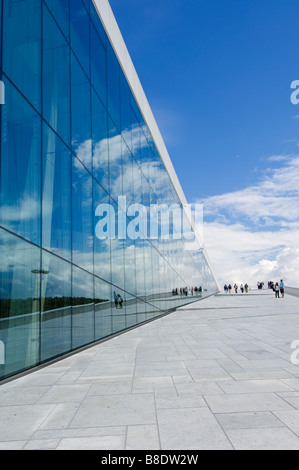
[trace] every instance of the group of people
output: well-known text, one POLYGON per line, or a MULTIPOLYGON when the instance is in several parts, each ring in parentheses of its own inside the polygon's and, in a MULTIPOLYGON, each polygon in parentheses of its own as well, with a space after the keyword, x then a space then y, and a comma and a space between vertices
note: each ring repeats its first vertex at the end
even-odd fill
MULTIPOLYGON (((285 294, 285 285, 283 280, 279 280, 281 281, 275 283, 271 281, 268 282, 268 289, 272 289, 275 293, 275 298, 280 298, 280 297, 284 298, 285 294)), ((238 293, 239 287, 236 283, 233 288, 231 284, 227 285, 226 283, 224 287, 224 292, 227 293, 231 293, 233 289, 236 294, 238 293)), ((247 283, 245 285, 241 284, 240 286, 240 290, 243 295, 244 291, 247 294, 250 288, 247 283)), ((257 286, 259 290, 263 289, 265 283, 258 281, 257 286)))
POLYGON ((123 300, 120 294, 116 294, 116 292, 114 292, 114 296, 115 308, 118 309, 122 309, 123 307, 123 300))
POLYGON ((172 292, 173 295, 179 295, 182 297, 186 297, 190 294, 192 296, 196 295, 201 295, 203 290, 201 286, 200 287, 196 287, 188 288, 186 287, 178 289, 178 288, 173 289, 172 292))
MULTIPOLYGON (((245 285, 241 284, 240 286, 240 290, 243 295, 244 292, 247 293, 249 292, 249 285, 246 283, 245 285)), ((227 285, 226 283, 224 287, 224 292, 227 293, 231 294, 233 288, 231 284, 227 285)), ((239 287, 235 282, 234 289, 235 293, 238 294, 239 287)))
POLYGON ((268 284, 268 288, 273 290, 276 298, 280 298, 280 294, 283 299, 285 295, 285 285, 283 280, 279 280, 281 281, 279 282, 274 283, 273 281, 269 281, 268 284))

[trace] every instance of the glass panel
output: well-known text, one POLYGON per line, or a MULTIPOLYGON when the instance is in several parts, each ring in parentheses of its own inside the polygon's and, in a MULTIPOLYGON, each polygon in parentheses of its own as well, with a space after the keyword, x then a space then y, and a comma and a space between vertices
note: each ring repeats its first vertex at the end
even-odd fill
POLYGON ((132 121, 131 130, 131 147, 132 153, 136 162, 140 163, 139 155, 140 151, 140 126, 136 116, 134 112, 131 107, 131 123, 132 121))
POLYGON ((164 311, 165 309, 166 311, 166 293, 165 274, 165 262, 164 258, 160 255, 158 256, 159 263, 158 267, 160 280, 160 286, 159 290, 160 294, 160 309, 164 311))
MULTIPOLYGON (((127 324, 130 326, 137 322, 136 311, 136 299, 132 297, 136 295, 136 270, 135 247, 135 240, 130 238, 126 232, 126 239, 124 240, 125 284, 125 290, 133 295, 127 298, 127 324)), ((129 206, 135 203, 134 191, 133 168, 133 158, 124 140, 122 143, 122 183, 123 189, 122 193, 126 200, 126 211, 129 206)), ((130 219, 126 216, 126 228, 130 222, 130 219)))
POLYGON ((113 200, 110 200, 110 203, 114 211, 115 215, 114 223, 115 227, 115 237, 111 239, 111 261, 112 283, 119 288, 124 289, 125 282, 124 275, 124 252, 125 240, 123 239, 126 235, 125 233, 121 233, 126 227, 126 214, 117 205, 113 200))
POLYGON ((93 276, 73 266, 72 283, 72 350, 90 343, 95 340, 95 324, 94 301, 94 280, 93 276))
MULTIPOLYGON (((139 299, 144 299, 145 295, 144 259, 144 239, 145 234, 141 232, 142 228, 138 222, 138 211, 135 218, 135 213, 130 217, 131 221, 129 222, 130 227, 135 227, 136 234, 130 232, 128 227, 128 238, 132 239, 132 235, 134 235, 135 241, 135 263, 136 283, 137 309, 137 319, 138 323, 142 322, 146 320, 146 306, 144 302, 139 299)), ((142 174, 139 167, 134 159, 132 159, 132 171, 133 177, 132 181, 133 185, 134 193, 133 203, 143 204, 142 183, 142 174)))
POLYGON ((103 103, 107 106, 107 64, 106 51, 93 25, 91 25, 91 76, 92 84, 103 103))
POLYGON ((39 364, 39 349, 40 339, 39 335, 40 317, 40 249, 0 229, 0 340, 4 345, 5 353, 4 364, 0 364, 0 380, 39 364))
POLYGON ((48 126, 44 123, 43 136, 43 170, 42 229, 42 246, 68 260, 71 260, 71 154, 69 150, 48 126))
POLYGON ((125 297, 126 295, 126 327, 128 328, 133 326, 137 324, 137 299, 132 295, 126 292, 125 297))
POLYGON ((76 157, 73 157, 73 171, 72 194, 72 237, 73 259, 74 263, 92 273, 93 273, 93 242, 94 238, 93 223, 93 208, 92 179, 91 175, 76 157))
POLYGON ((166 304, 166 310, 170 310, 173 308, 172 301, 172 296, 174 277, 174 272, 170 265, 166 262, 166 266, 165 264, 166 270, 166 276, 165 276, 167 281, 166 288, 166 298, 165 296, 166 304))
POLYGON ((6 103, 2 108, 1 144, 2 148, 0 182, 1 203, 0 208, 0 225, 35 243, 40 245, 41 207, 41 125, 40 118, 10 83, 6 79, 5 83, 6 93, 6 103))
POLYGON ((141 115, 139 108, 133 95, 131 93, 131 106, 133 111, 135 115, 136 122, 140 123, 141 115))
POLYGON ((4 43, 3 52, 3 70, 32 104, 40 111, 41 97, 41 2, 36 2, 36 0, 25 0, 19 1, 9 0, 5 0, 3 4, 4 9, 3 16, 3 39, 4 43))
POLYGON ((112 46, 108 42, 107 49, 107 65, 108 69, 107 73, 108 77, 108 112, 118 128, 120 130, 120 66, 117 59, 112 46))
MULTIPOLYGON (((147 302, 152 303, 153 297, 152 299, 153 293, 153 288, 152 267, 152 245, 146 240, 145 239, 144 248, 144 262, 145 282, 146 298, 147 302)), ((148 309, 152 311, 152 308, 148 309)))
POLYGON ((69 146, 70 143, 70 69, 69 65, 70 61, 70 52, 68 44, 47 8, 43 8, 43 113, 44 117, 52 127, 69 146))
POLYGON ((109 203, 110 199, 105 190, 94 180, 94 224, 95 228, 94 257, 94 274, 111 283, 111 242, 109 236, 110 223, 113 223, 113 214, 110 214, 111 207, 109 203))
POLYGON ((122 138, 113 121, 109 117, 108 122, 108 139, 109 147, 108 145, 109 155, 109 168, 110 190, 110 194, 113 199, 117 202, 119 197, 124 195, 122 186, 122 138))
POLYGON ((122 135, 127 145, 131 148, 131 116, 130 107, 131 91, 126 79, 121 69, 120 74, 120 82, 121 104, 121 127, 122 135))
POLYGON ((149 147, 143 128, 144 127, 140 127, 140 152, 141 168, 144 175, 147 180, 149 181, 149 159, 151 155, 150 147, 149 147))
POLYGON ((147 308, 147 315, 148 319, 151 319, 161 317, 159 316, 163 315, 163 312, 160 310, 155 306, 154 306, 152 302, 147 308))
MULTIPOLYGON (((160 282, 159 258, 160 256, 155 247, 153 247, 152 252, 152 256, 153 278, 153 298, 152 302, 156 307, 160 309, 161 308, 161 304, 160 297, 161 299, 160 290, 161 287, 160 282)), ((157 243, 153 242, 151 242, 155 245, 157 243)))
POLYGON ((70 15, 69 4, 70 0, 45 0, 47 4, 58 24, 62 30, 65 36, 69 39, 69 13, 70 15))
POLYGON ((137 304, 136 303, 137 313, 137 323, 139 324, 144 323, 147 319, 148 311, 148 307, 146 303, 143 299, 143 298, 138 297, 136 300, 137 304))
POLYGON ((91 18, 98 34, 104 46, 106 47, 107 37, 103 26, 101 22, 98 14, 94 6, 92 0, 90 3, 90 12, 91 18))
POLYGON ((143 173, 141 173, 142 185, 142 203, 146 210, 146 221, 144 229, 145 229, 145 234, 146 238, 150 238, 151 233, 150 218, 150 211, 151 193, 151 189, 148 182, 145 178, 143 173))
MULTIPOLYGON (((2 0, 0 0, 0 36, 2 39, 2 0)), ((0 73, 2 73, 2 47, 0 47, 0 73)), ((2 78, 1 76, 0 78, 2 78)))
POLYGON ((168 183, 168 176, 164 166, 158 153, 156 153, 154 157, 155 174, 155 178, 151 179, 150 183, 158 199, 159 203, 167 203, 166 198, 166 193, 165 188, 167 187, 168 183))
POLYGON ((112 287, 113 306, 112 311, 112 321, 113 333, 115 333, 124 330, 126 327, 126 293, 122 290, 117 287, 113 286, 112 287))
POLYGON ((122 141, 122 195, 126 197, 127 207, 135 203, 134 190, 133 165, 136 163, 135 162, 131 153, 129 149, 124 141, 122 141))
POLYGON ((102 279, 95 278, 95 335, 96 341, 112 334, 112 314, 111 310, 112 306, 111 297, 111 285, 101 280, 102 279))
POLYGON ((74 152, 85 166, 92 171, 92 151, 91 128, 91 106, 90 83, 74 55, 72 53, 71 60, 71 83, 72 107, 71 105, 72 113, 72 146, 74 152))
POLYGON ((71 0, 70 4, 71 8, 71 46, 77 58, 84 69, 88 76, 90 76, 90 23, 88 13, 84 4, 81 0, 71 0))
POLYGON ((42 307, 41 342, 41 360, 44 361, 63 354, 71 350, 71 264, 68 263, 53 255, 43 252, 42 255, 42 298, 41 303, 42 307))
POLYGON ((133 179, 134 195, 134 203, 141 204, 143 204, 143 200, 142 181, 142 174, 140 169, 135 159, 133 159, 132 164, 133 179))
POLYGON ((125 274, 125 282, 124 286, 126 291, 132 293, 130 294, 136 295, 136 270, 135 247, 135 241, 128 237, 124 240, 125 274))
POLYGON ((102 103, 93 90, 92 92, 92 129, 93 151, 93 175, 102 186, 109 192, 109 166, 108 143, 108 121, 107 112, 102 103))
POLYGON ((112 312, 111 289, 111 285, 101 280, 102 279, 95 278, 95 336, 97 340, 104 338, 112 334, 112 312))
POLYGON ((88 12, 89 12, 90 6, 90 0, 83 0, 85 6, 88 12))
POLYGON ((137 239, 136 241, 135 239, 135 245, 136 267, 136 289, 138 297, 142 298, 144 301, 146 292, 145 287, 145 275, 144 271, 145 267, 144 262, 144 240, 137 239))

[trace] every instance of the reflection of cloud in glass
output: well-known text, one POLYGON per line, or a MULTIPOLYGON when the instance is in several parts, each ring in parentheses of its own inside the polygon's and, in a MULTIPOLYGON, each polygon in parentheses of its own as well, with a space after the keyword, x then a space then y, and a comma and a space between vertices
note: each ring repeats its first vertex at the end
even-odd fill
MULTIPOLYGON (((148 201, 152 189, 160 202, 165 198, 173 203, 178 202, 173 199, 173 189, 166 171, 160 159, 155 158, 139 125, 135 125, 131 130, 127 129, 123 133, 124 141, 120 133, 93 143, 93 167, 95 171, 100 170, 107 179, 112 173, 113 177, 113 195, 125 195, 130 204, 139 203, 142 196, 148 201), (126 142, 132 142, 132 148, 139 152, 136 156, 138 163, 134 160, 126 142), (146 150, 147 146, 149 151, 143 153, 140 160, 140 151, 146 150), (146 176, 147 182, 141 173, 146 176)), ((144 278, 144 267, 153 273, 146 281, 146 285, 143 292, 138 289, 140 295, 147 293, 168 292, 173 288, 188 285, 200 285, 202 281, 203 262, 189 258, 189 254, 183 253, 182 245, 178 242, 164 240, 163 246, 157 245, 159 251, 166 258, 160 267, 161 257, 154 247, 136 243, 115 244, 113 248, 114 261, 113 266, 114 273, 112 278, 121 280, 126 272, 125 287, 132 295, 136 294, 136 278, 140 287, 140 279, 144 278), (187 263, 196 264, 198 276, 193 274, 194 269, 189 267, 187 263), (170 266, 176 266, 175 270, 170 266)), ((82 248, 78 246, 74 249, 73 254, 76 264, 106 280, 111 281, 110 262, 110 244, 109 240, 95 241, 95 249, 94 266, 92 259, 86 256, 88 252, 92 252, 93 242, 93 235, 87 230, 82 248)), ((79 190, 77 203, 81 210, 89 212, 92 204, 91 178, 86 169, 80 162, 87 166, 90 161, 90 156, 92 141, 89 139, 79 144, 76 152, 79 159, 73 158, 75 172, 73 183, 75 193, 79 190)), ((3 216, 5 220, 13 221, 15 212, 21 213, 23 220, 35 218, 40 214, 39 199, 29 198, 22 200, 21 205, 7 206, 2 207, 3 216)), ((44 198, 43 203, 43 212, 51 214, 51 201, 44 198)), ((70 259, 70 253, 60 252, 60 256, 70 259)), ((9 269, 9 263, 2 263, 2 270, 9 269)), ((76 289, 80 289, 80 280, 74 279, 76 285, 78 280, 76 289)), ((65 274, 61 272, 61 280, 65 274)), ((15 219, 20 220, 19 214, 15 219)), ((17 285, 18 275, 15 279, 17 285)))
POLYGON ((0 284, 1 288, 1 297, 4 298, 25 299, 33 296, 34 289, 37 287, 38 281, 37 277, 33 274, 33 270, 40 271, 40 250, 37 248, 30 245, 26 242, 8 233, 1 229, 0 234, 1 238, 0 247, 0 266, 1 272, 0 274, 1 280, 0 284))
POLYGON ((76 147, 76 154, 83 164, 87 167, 91 166, 90 165, 92 150, 92 139, 88 139, 81 143, 78 143, 76 147))
MULTIPOLYGON (((161 161, 155 161, 149 157, 153 156, 148 143, 139 125, 135 125, 132 129, 126 129, 122 134, 112 135, 112 136, 93 143, 93 169, 97 175, 102 174, 101 180, 107 180, 109 173, 113 179, 111 183, 114 195, 125 193, 128 197, 133 192, 133 188, 136 196, 142 194, 149 197, 150 191, 150 186, 161 200, 169 190, 169 177, 161 161), (123 140, 132 142, 132 148, 138 149, 139 152, 144 149, 149 148, 148 156, 144 153, 142 160, 137 163, 133 161, 133 187, 132 186, 132 158, 130 150, 123 140), (143 173, 147 178, 149 185, 142 185, 142 178, 136 177, 135 170, 138 172, 139 167, 143 173)), ((78 146, 77 154, 79 159, 87 166, 90 159, 90 154, 91 142, 89 138, 78 146)), ((75 167, 80 170, 79 161, 75 167)))
POLYGON ((1 214, 2 220, 9 223, 9 222, 13 223, 21 221, 26 221, 36 219, 40 214, 40 201, 37 195, 27 196, 23 199, 21 199, 19 203, 17 202, 13 205, 9 206, 5 205, 1 207, 1 214))

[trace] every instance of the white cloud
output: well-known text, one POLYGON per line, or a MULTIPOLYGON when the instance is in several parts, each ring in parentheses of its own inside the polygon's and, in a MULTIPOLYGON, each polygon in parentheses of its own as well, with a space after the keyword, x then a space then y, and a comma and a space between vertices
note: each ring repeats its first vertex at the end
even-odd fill
POLYGON ((267 160, 271 162, 278 162, 287 161, 291 159, 291 158, 293 158, 288 155, 273 155, 269 157, 268 158, 267 160))
POLYGON ((208 198, 200 202, 204 204, 205 221, 204 230, 204 242, 220 284, 227 282, 249 283, 254 286, 259 281, 279 280, 283 277, 288 285, 299 286, 299 248, 298 239, 299 217, 299 156, 294 156, 287 159, 275 159, 283 164, 281 168, 267 171, 256 185, 248 187, 242 190, 208 198))
POLYGON ((252 223, 259 224, 269 222, 269 220, 276 221, 276 218, 289 221, 299 220, 299 155, 289 160, 284 167, 273 170, 269 170, 262 180, 256 186, 251 186, 242 190, 208 198, 203 201, 206 215, 213 215, 214 217, 223 213, 237 219, 241 216, 250 219, 252 223))

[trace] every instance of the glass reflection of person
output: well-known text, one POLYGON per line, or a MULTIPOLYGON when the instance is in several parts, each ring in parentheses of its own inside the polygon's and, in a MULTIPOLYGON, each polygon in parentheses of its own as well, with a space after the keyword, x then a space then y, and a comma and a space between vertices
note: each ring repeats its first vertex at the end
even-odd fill
POLYGON ((121 310, 123 307, 122 303, 123 305, 123 300, 120 294, 118 294, 118 303, 120 307, 121 310))
POLYGON ((117 310, 118 306, 118 300, 119 302, 118 297, 115 291, 114 293, 114 297, 115 307, 117 310))

